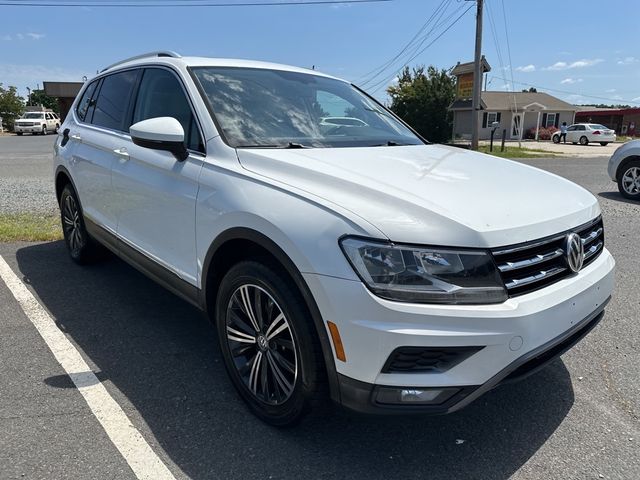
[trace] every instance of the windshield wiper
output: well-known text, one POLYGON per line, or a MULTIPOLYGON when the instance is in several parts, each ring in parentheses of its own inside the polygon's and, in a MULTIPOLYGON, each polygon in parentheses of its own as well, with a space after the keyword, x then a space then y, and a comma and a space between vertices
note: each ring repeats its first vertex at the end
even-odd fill
POLYGON ((393 141, 390 140, 385 143, 383 143, 371 145, 371 147, 390 146, 403 146, 416 145, 418 144, 408 143, 400 143, 393 141))
POLYGON ((312 148, 314 147, 295 142, 289 142, 285 145, 281 144, 255 144, 239 145, 234 148, 266 148, 289 149, 298 149, 312 148))
POLYGON ((365 110, 373 112, 378 114, 382 116, 393 117, 386 112, 373 108, 365 106, 362 106, 365 110))

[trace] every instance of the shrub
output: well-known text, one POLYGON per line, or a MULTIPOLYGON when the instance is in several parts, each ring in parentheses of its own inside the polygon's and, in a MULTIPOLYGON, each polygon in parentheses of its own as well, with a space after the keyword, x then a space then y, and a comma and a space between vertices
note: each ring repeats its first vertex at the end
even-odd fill
MULTIPOLYGON (((540 127, 538 131, 538 140, 550 140, 553 134, 560 129, 553 126, 548 127, 540 127)), ((536 129, 534 126, 525 132, 524 137, 526 139, 535 139, 536 129)))

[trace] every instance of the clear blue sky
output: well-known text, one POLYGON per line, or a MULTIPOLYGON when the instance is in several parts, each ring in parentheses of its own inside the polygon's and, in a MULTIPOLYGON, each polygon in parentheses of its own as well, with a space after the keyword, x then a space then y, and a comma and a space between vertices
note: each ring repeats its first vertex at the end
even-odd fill
MULTIPOLYGON (((45 80, 81 80, 83 75, 92 76, 96 71, 117 60, 146 51, 169 49, 183 54, 257 59, 310 67, 360 83, 364 75, 397 55, 439 6, 447 7, 440 20, 442 24, 422 45, 427 45, 467 7, 473 7, 440 38, 412 61, 409 65, 432 64, 440 68, 450 68, 458 61, 473 60, 475 3, 461 0, 394 0, 389 2, 354 5, 276 6, 217 8, 198 7, 130 8, 0 6, 0 81, 5 85, 16 85, 22 93, 45 80)), ((573 103, 629 103, 640 105, 640 61, 638 20, 640 16, 640 2, 633 0, 573 0, 555 1, 486 0, 483 52, 494 69, 489 75, 489 90, 509 90, 512 66, 516 90, 532 85, 573 103), (509 61, 502 11, 503 1, 507 19, 511 56, 509 61), (501 66, 492 32, 490 18, 494 20, 502 58, 501 66)), ((384 99, 384 89, 407 58, 403 54, 398 62, 364 87, 384 99)))

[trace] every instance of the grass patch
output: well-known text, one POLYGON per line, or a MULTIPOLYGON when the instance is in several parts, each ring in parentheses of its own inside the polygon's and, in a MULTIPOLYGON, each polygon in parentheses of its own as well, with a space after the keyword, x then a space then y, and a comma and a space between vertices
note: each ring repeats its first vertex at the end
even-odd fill
POLYGON ((555 157, 562 154, 558 152, 552 152, 544 150, 536 149, 522 148, 510 146, 505 147, 504 151, 500 151, 500 145, 494 145, 493 152, 489 152, 489 145, 482 145, 478 147, 480 152, 500 157, 509 158, 530 158, 551 157, 555 157))
POLYGON ((54 214, 41 215, 24 213, 26 214, 0 214, 0 242, 27 241, 49 241, 58 240, 63 238, 59 216, 54 214))

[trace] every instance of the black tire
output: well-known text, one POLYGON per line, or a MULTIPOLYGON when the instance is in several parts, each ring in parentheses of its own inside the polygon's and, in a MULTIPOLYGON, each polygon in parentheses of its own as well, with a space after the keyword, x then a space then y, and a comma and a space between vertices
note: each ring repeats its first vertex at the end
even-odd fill
POLYGON ((560 143, 560 136, 556 134, 557 135, 553 135, 552 138, 553 143, 558 144, 560 143))
POLYGON ((571 142, 573 145, 577 145, 577 142, 571 142))
POLYGON ((17 137, 18 136, 22 136, 23 134, 23 132, 16 132, 17 137))
POLYGON ((59 133, 60 125, 56 124, 55 128, 54 133, 57 134, 59 133))
POLYGON ((579 143, 584 146, 588 145, 589 142, 587 137, 585 136, 581 136, 579 140, 579 143))
POLYGON ((104 251, 102 246, 97 243, 87 232, 79 200, 75 191, 71 185, 67 183, 62 192, 60 198, 60 203, 61 221, 64 238, 70 256, 73 261, 80 265, 91 263, 101 258, 104 251))
POLYGON ((265 422, 278 427, 293 426, 312 410, 312 405, 324 402, 326 387, 326 376, 321 349, 308 309, 298 289, 285 272, 278 267, 255 261, 242 261, 231 268, 221 281, 217 294, 215 321, 225 366, 234 386, 251 411, 265 422))
POLYGON ((44 136, 46 136, 48 133, 47 127, 45 126, 43 126, 41 134, 44 136))
POLYGON ((624 198, 635 200, 640 200, 640 185, 636 181, 635 186, 629 182, 629 179, 634 178, 640 178, 640 160, 633 160, 626 163, 619 171, 617 182, 619 191, 624 198))
POLYGON ((608 142, 600 142, 601 147, 602 146, 604 146, 608 145, 608 142))

